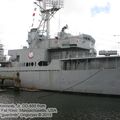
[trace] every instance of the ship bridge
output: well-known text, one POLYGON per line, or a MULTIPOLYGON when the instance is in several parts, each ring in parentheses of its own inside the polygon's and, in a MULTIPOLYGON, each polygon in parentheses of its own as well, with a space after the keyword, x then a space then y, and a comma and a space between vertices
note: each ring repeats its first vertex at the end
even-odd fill
POLYGON ((96 56, 96 50, 94 49, 95 41, 91 36, 86 34, 82 34, 77 36, 73 36, 69 34, 65 33, 61 32, 63 33, 59 33, 58 37, 54 38, 56 39, 51 39, 50 42, 48 51, 49 59, 57 59, 72 58, 87 57, 91 57, 96 56))
POLYGON ((94 48, 95 42, 95 41, 91 36, 84 34, 83 34, 76 36, 71 36, 69 33, 67 36, 65 32, 65 35, 58 37, 57 37, 54 39, 50 39, 50 49, 55 48, 63 48, 76 47, 86 49, 90 49, 94 48))

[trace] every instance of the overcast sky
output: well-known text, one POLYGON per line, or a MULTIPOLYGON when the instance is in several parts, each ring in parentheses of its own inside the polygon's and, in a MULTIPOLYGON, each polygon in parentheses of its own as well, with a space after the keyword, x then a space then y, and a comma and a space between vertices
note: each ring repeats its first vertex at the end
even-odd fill
MULTIPOLYGON (((91 35, 95 38, 96 42, 96 46, 95 46, 97 50, 104 49, 119 49, 120 51, 120 43, 119 45, 120 39, 120 12, 119 14, 120 8, 120 1, 118 0, 64 0, 64 8, 61 9, 54 17, 51 22, 51 30, 52 28, 51 36, 53 36, 57 34, 58 30, 60 30, 64 25, 68 24, 69 28, 65 31, 67 32, 71 32, 71 34, 76 35, 82 33, 90 34, 91 35), (114 35, 118 35, 119 36, 114 36, 114 35)), ((33 18, 32 13, 33 15, 34 6, 32 2, 36 0, 0 0, 0 40, 2 44, 3 42, 5 50, 12 49, 21 48, 26 45, 28 44, 26 42, 27 38, 27 33, 29 30, 32 23, 33 18)))

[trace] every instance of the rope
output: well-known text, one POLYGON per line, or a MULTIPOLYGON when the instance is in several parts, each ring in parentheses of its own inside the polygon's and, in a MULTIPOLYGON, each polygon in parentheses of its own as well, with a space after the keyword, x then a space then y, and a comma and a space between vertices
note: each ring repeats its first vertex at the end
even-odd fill
POLYGON ((96 72, 91 75, 87 78, 77 83, 76 83, 73 85, 69 87, 62 90, 62 91, 67 90, 74 87, 79 85, 82 84, 87 81, 91 78, 93 77, 100 72, 102 71, 100 70, 96 72))
MULTIPOLYGON (((63 91, 67 90, 76 86, 82 84, 87 81, 91 78, 98 74, 98 73, 102 71, 100 70, 96 72, 91 75, 87 78, 81 81, 74 84, 69 87, 62 90, 63 91)), ((50 96, 57 94, 58 93, 53 93, 39 97, 40 98, 42 98, 50 96)))

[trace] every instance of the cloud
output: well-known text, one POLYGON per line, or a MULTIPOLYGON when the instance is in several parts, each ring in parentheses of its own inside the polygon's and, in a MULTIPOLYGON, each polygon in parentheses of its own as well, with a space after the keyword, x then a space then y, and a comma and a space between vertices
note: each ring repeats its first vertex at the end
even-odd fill
MULTIPOLYGON (((92 35, 96 40, 96 48, 99 49, 103 49, 107 47, 111 47, 116 40, 114 39, 120 39, 117 37, 118 38, 113 38, 113 34, 119 34, 120 28, 120 17, 119 10, 120 12, 119 1, 117 0, 64 0, 64 8, 59 11, 51 20, 51 27, 50 25, 51 32, 51 36, 57 35, 57 32, 61 30, 61 29, 64 25, 68 24, 69 28, 66 32, 69 32, 74 35, 81 33, 84 33, 92 35)), ((1 17, 0 22, 0 39, 5 46, 6 49, 19 48, 21 48, 21 45, 26 45, 27 33, 32 23, 32 15, 34 7, 33 0, 3 0, 5 1, 0 1, 0 13, 1 17)), ((114 44, 114 48, 117 48, 114 44)))
POLYGON ((109 13, 111 8, 110 3, 108 3, 104 6, 97 6, 97 5, 91 8, 91 12, 92 16, 96 16, 97 14, 104 13, 109 13))

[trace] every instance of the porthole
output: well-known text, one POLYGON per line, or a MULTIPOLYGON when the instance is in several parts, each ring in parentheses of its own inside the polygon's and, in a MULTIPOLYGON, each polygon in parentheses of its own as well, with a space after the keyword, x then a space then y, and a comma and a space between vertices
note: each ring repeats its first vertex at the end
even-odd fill
POLYGON ((32 61, 31 66, 34 66, 34 63, 32 61))
POLYGON ((26 63, 26 67, 28 67, 28 65, 30 64, 26 63))

